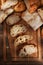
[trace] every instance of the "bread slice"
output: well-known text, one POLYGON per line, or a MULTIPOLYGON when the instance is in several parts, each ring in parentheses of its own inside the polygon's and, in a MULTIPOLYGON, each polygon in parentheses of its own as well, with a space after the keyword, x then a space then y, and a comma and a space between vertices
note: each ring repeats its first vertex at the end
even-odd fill
POLYGON ((3 10, 7 10, 5 9, 12 7, 10 6, 15 6, 18 2, 18 0, 6 0, 1 6, 2 11, 3 10))
POLYGON ((40 16, 43 22, 43 9, 39 8, 41 9, 38 9, 38 13, 40 16))
POLYGON ((34 53, 35 54, 37 54, 37 47, 33 45, 27 45, 25 46, 21 49, 19 53, 19 57, 35 57, 34 53))
POLYGON ((33 14, 29 13, 26 9, 26 11, 22 13, 22 19, 26 21, 28 25, 29 25, 35 30, 36 30, 43 24, 41 19, 37 12, 31 13, 33 14))
POLYGON ((26 32, 27 31, 27 27, 25 25, 21 24, 16 24, 18 25, 14 25, 10 30, 10 34, 12 37, 16 37, 16 36, 26 32))
POLYGON ((26 44, 25 43, 30 41, 33 40, 33 36, 31 35, 24 35, 17 37, 17 39, 15 39, 14 43, 15 47, 16 47, 22 44, 26 44))
POLYGON ((6 22, 8 25, 12 25, 18 22, 19 20, 20 22, 20 18, 21 19, 17 13, 15 13, 11 14, 6 20, 6 22))

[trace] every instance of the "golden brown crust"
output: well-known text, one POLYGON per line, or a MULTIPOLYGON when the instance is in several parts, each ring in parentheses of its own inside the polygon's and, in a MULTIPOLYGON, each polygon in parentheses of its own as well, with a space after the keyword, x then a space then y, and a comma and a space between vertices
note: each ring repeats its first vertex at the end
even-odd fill
POLYGON ((36 11, 38 7, 36 6, 38 5, 34 5, 30 7, 29 12, 32 13, 36 11))
POLYGON ((32 13, 37 10, 37 9, 40 5, 40 1, 38 0, 30 0, 30 7, 29 12, 32 13))
POLYGON ((25 6, 24 2, 22 1, 20 1, 14 8, 15 12, 20 12, 24 11, 26 7, 25 6))

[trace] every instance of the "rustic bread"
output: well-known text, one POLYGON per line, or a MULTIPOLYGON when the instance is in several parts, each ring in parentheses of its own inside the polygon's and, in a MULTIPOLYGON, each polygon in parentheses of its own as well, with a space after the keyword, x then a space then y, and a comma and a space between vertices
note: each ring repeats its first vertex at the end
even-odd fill
POLYGON ((40 5, 40 1, 38 0, 24 0, 24 1, 29 12, 31 13, 35 12, 40 5))
POLYGON ((26 9, 25 5, 23 1, 20 1, 14 8, 15 12, 21 12, 25 10, 26 9))
POLYGON ((3 10, 7 10, 6 9, 17 4, 18 2, 18 0, 6 0, 1 6, 2 11, 3 10))
POLYGON ((1 23, 5 20, 7 16, 11 14, 13 11, 14 10, 10 8, 4 11, 0 10, 0 23, 1 23))
POLYGON ((14 43, 15 47, 17 47, 17 46, 30 41, 33 40, 33 36, 31 35, 24 35, 17 37, 17 39, 15 39, 14 43))
POLYGON ((26 11, 22 13, 22 19, 26 21, 28 25, 29 24, 35 31, 37 29, 43 24, 41 19, 37 12, 32 13, 32 14, 26 10, 26 11))
POLYGON ((15 13, 11 14, 6 20, 6 22, 8 25, 12 25, 18 22, 19 20, 20 22, 21 17, 20 19, 19 15, 16 14, 18 13, 15 13))
POLYGON ((38 53, 37 52, 37 47, 33 45, 27 45, 25 46, 21 49, 19 53, 19 57, 27 57, 25 56, 30 57, 34 57, 34 54, 38 53))
POLYGON ((14 25, 10 30, 10 34, 12 37, 16 37, 18 35, 26 32, 27 30, 26 26, 22 24, 16 24, 18 25, 14 25))
POLYGON ((3 12, 5 12, 7 16, 13 13, 13 9, 11 8, 7 9, 3 12))

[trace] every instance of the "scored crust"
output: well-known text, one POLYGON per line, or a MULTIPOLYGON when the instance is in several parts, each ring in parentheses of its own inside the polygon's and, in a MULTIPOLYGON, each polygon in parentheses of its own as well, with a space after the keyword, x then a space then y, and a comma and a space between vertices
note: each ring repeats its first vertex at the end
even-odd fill
POLYGON ((14 8, 15 12, 21 12, 25 10, 26 9, 25 5, 23 1, 20 1, 14 8))
POLYGON ((18 35, 26 32, 27 31, 27 27, 25 25, 21 24, 16 24, 18 25, 14 25, 10 30, 10 34, 12 37, 16 37, 18 35))
POLYGON ((33 40, 33 36, 31 35, 24 35, 17 37, 14 42, 15 47, 19 46, 20 45, 30 41, 33 40))

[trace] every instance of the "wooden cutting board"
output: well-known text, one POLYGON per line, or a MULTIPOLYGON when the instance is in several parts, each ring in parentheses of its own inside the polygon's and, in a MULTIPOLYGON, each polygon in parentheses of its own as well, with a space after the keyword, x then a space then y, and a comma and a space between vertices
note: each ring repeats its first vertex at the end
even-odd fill
POLYGON ((26 22, 22 20, 20 23, 22 24, 23 22, 24 26, 25 24, 28 29, 28 32, 25 34, 29 34, 33 35, 34 39, 31 41, 35 44, 37 44, 37 49, 38 51, 36 57, 32 58, 27 57, 29 58, 21 58, 17 57, 14 46, 14 38, 11 37, 9 31, 10 28, 6 23, 0 24, 0 58, 1 56, 0 60, 3 61, 1 60, 6 61, 28 61, 32 60, 33 62, 33 60, 40 61, 42 60, 41 47, 41 38, 43 38, 42 36, 43 34, 43 30, 42 32, 43 28, 42 30, 43 27, 42 27, 35 31, 29 26, 28 26, 26 22))

